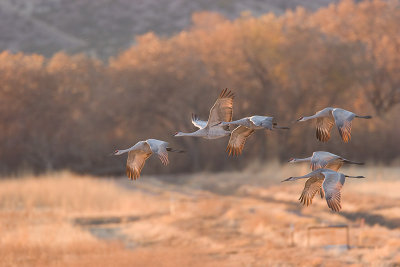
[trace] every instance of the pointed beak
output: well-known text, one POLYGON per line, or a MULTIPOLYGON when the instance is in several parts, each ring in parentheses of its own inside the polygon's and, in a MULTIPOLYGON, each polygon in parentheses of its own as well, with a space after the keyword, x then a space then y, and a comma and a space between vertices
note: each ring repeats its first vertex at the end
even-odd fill
POLYGON ((290 177, 286 179, 281 181, 282 182, 289 181, 293 178, 291 177, 290 177))

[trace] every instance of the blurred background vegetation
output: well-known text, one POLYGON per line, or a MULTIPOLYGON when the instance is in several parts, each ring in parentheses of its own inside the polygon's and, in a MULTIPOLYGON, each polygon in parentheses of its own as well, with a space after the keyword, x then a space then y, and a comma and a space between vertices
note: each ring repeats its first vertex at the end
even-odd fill
MULTIPOLYGON (((169 141, 173 147, 188 150, 185 155, 171 155, 171 164, 165 169, 157 160, 149 161, 144 173, 168 173, 240 169, 255 161, 264 162, 274 158, 284 161, 291 157, 309 156, 315 150, 326 150, 355 160, 397 165, 400 160, 399 136, 400 132, 400 2, 379 0, 355 2, 346 0, 318 9, 311 7, 261 15, 244 12, 237 18, 225 17, 223 12, 197 12, 192 15, 190 27, 183 23, 166 30, 138 35, 130 47, 120 40, 116 45, 109 44, 114 40, 107 35, 120 30, 103 28, 104 35, 96 34, 99 39, 71 39, 72 48, 53 45, 41 46, 34 52, 21 48, 5 49, 0 54, 0 173, 15 174, 22 170, 36 172, 64 169, 103 175, 123 173, 124 159, 107 156, 116 148, 127 148, 142 139, 155 138, 169 141), (227 138, 211 141, 193 138, 172 138, 174 131, 193 131, 190 118, 192 112, 206 119, 210 108, 221 89, 228 87, 235 92, 234 119, 255 114, 274 116, 280 124, 292 126, 291 131, 258 132, 247 142, 243 155, 238 158, 228 158, 226 151, 227 138), (332 139, 325 145, 315 139, 315 128, 313 123, 290 124, 301 115, 309 115, 327 106, 341 107, 363 115, 373 115, 374 120, 354 122, 351 144, 342 144, 335 128, 332 139)), ((52 20, 44 15, 46 24, 41 20, 31 24, 37 27, 45 27, 47 33, 57 31, 57 25, 50 26, 52 20)), ((14 8, 24 1, 1 1, 0 12, 14 8)), ((18 9, 20 18, 40 17, 47 9, 31 13, 18 9)), ((61 35, 57 40, 65 45, 71 36, 61 35)), ((133 38, 130 34, 121 29, 120 34, 133 38)), ((70 1, 53 1, 60 4, 70 1)), ((36 39, 44 41, 45 37, 36 39)))

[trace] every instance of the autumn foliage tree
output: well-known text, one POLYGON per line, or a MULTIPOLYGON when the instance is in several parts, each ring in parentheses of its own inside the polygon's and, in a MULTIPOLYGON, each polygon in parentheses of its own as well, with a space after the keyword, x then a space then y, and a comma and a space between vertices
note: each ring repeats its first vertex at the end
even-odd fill
POLYGON ((105 63, 84 55, 70 55, 60 52, 47 59, 39 55, 12 54, 4 50, 0 55, 0 172, 15 173, 21 170, 41 171, 68 168, 76 171, 100 174, 115 174, 123 172, 123 160, 106 156, 114 149, 128 147, 140 139, 153 138, 168 140, 173 145, 187 150, 186 155, 171 155, 173 163, 166 170, 156 161, 149 161, 145 173, 187 172, 205 170, 221 170, 225 168, 242 168, 254 159, 263 162, 273 158, 284 160, 292 156, 305 156, 316 150, 325 150, 364 161, 371 160, 389 162, 399 156, 398 135, 400 131, 400 35, 398 31, 400 16, 399 1, 387 1, 379 0, 356 3, 347 0, 312 13, 300 8, 278 16, 269 14, 256 18, 246 14, 234 21, 230 21, 215 13, 202 12, 194 14, 192 28, 165 39, 150 32, 136 38, 136 44, 105 63), (172 138, 174 131, 194 131, 190 118, 192 112, 207 119, 209 109, 221 89, 228 87, 235 92, 234 119, 255 114, 274 116, 281 124, 291 126, 291 131, 258 132, 248 140, 243 155, 239 158, 228 158, 225 150, 228 138, 210 141, 193 138, 172 138), (332 138, 326 145, 315 140, 313 123, 291 124, 299 115, 309 115, 327 106, 342 107, 361 114, 374 115, 373 120, 356 123, 353 128, 353 140, 348 144, 342 144, 335 129, 332 138))

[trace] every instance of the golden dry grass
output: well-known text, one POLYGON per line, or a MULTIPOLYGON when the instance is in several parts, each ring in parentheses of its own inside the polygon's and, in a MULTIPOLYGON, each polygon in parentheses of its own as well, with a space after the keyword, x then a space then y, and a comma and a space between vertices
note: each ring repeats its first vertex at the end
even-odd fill
POLYGON ((343 173, 368 176, 363 180, 348 180, 345 184, 342 197, 343 209, 339 214, 332 213, 323 200, 316 198, 311 207, 301 207, 297 201, 304 182, 284 183, 278 182, 288 176, 305 174, 308 170, 306 165, 289 166, 274 163, 262 168, 256 164, 244 172, 210 174, 206 173, 168 177, 143 177, 134 183, 126 179, 104 179, 87 176, 79 176, 67 172, 14 179, 4 179, 0 181, 0 266, 7 266, 297 266, 337 266, 341 265, 364 266, 389 266, 400 263, 400 194, 399 169, 394 167, 343 168, 343 173), (330 230, 317 230, 311 234, 310 247, 307 247, 307 227, 315 225, 327 225, 348 223, 351 227, 350 234, 351 251, 341 246, 346 242, 344 229, 330 230))

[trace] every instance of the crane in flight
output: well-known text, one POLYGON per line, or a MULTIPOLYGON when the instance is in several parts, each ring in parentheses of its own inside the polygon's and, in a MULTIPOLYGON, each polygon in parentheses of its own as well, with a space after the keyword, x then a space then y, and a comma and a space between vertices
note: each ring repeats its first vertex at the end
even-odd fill
POLYGON ((210 110, 209 117, 208 121, 204 121, 199 119, 197 115, 192 114, 192 122, 198 129, 197 131, 190 133, 177 132, 174 136, 176 137, 185 136, 202 137, 206 139, 215 139, 230 135, 229 126, 222 126, 221 122, 227 121, 228 122, 232 120, 233 106, 234 95, 229 89, 223 89, 218 98, 210 110))
POLYGON ((221 124, 222 126, 229 125, 238 125, 232 132, 226 150, 230 155, 240 155, 244 147, 247 138, 251 136, 255 130, 265 129, 263 130, 284 129, 291 129, 288 127, 284 127, 278 126, 273 117, 254 115, 256 116, 246 117, 235 121, 227 122, 222 122, 221 124))
POLYGON ((330 209, 336 212, 340 211, 341 207, 341 190, 344 184, 346 178, 366 178, 363 176, 351 176, 328 169, 317 169, 303 176, 293 177, 289 177, 281 182, 290 181, 296 181, 294 180, 309 178, 306 183, 305 187, 300 197, 300 201, 307 204, 311 204, 313 198, 318 191, 320 191, 321 186, 322 186, 327 204, 330 209))
POLYGON ((330 133, 332 128, 335 123, 342 139, 345 143, 349 142, 351 138, 351 132, 352 122, 354 118, 371 119, 373 116, 361 116, 349 111, 339 108, 328 107, 317 112, 313 116, 300 117, 296 122, 301 122, 313 119, 317 119, 316 128, 316 136, 319 141, 323 142, 327 142, 330 138, 330 133))
POLYGON ((161 161, 163 165, 169 165, 168 152, 176 152, 180 153, 185 151, 177 150, 173 149, 169 147, 167 142, 155 139, 146 139, 148 140, 138 142, 130 148, 122 150, 115 150, 111 155, 120 155, 128 152, 128 156, 126 166, 126 174, 131 180, 135 180, 139 178, 141 171, 144 166, 145 162, 153 153, 157 155, 161 161))

